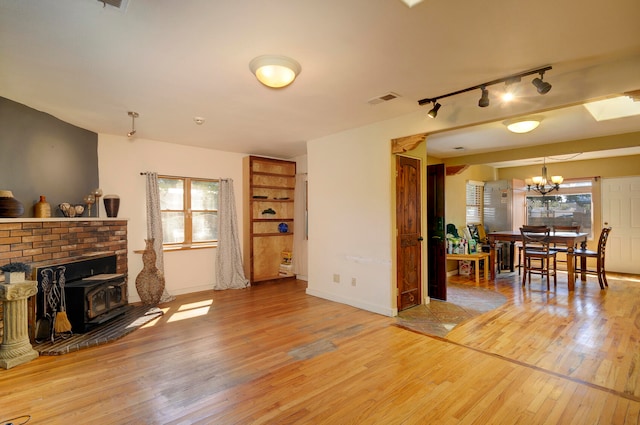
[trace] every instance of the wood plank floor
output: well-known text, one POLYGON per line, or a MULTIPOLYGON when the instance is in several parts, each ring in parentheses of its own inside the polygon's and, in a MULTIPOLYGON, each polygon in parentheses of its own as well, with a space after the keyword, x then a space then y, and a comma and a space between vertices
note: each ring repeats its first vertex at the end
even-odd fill
MULTIPOLYGON (((517 274, 502 274, 495 280, 478 284, 498 291, 508 298, 506 305, 462 323, 444 338, 426 336, 397 327, 397 320, 305 295, 305 281, 261 285, 243 290, 189 294, 163 306, 167 313, 157 320, 115 342, 61 356, 43 357, 9 370, 0 370, 0 420, 28 414, 33 424, 481 424, 640 424, 640 280, 609 278, 610 289, 601 292, 596 281, 576 285, 575 294, 566 293, 566 276, 559 275, 558 288, 549 292, 538 279, 522 290, 517 274)), ((475 281, 455 280, 475 287, 475 281)))

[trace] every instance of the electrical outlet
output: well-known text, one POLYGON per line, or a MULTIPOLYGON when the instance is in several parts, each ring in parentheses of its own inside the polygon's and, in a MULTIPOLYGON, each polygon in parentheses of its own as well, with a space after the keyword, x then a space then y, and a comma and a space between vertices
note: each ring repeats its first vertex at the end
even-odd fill
POLYGON ((333 282, 336 283, 340 283, 340 275, 338 274, 333 274, 333 282))
POLYGON ((351 284, 352 286, 356 286, 356 279, 354 276, 351 281, 351 284))

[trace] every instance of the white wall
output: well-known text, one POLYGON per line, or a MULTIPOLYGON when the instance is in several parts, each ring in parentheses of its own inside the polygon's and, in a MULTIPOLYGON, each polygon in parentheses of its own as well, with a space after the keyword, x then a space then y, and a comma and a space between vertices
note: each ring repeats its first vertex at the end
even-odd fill
POLYGON ((374 312, 390 316, 397 314, 395 294, 394 259, 394 233, 392 229, 392 208, 395 203, 392 198, 392 171, 391 139, 421 132, 419 126, 424 124, 424 114, 414 114, 400 118, 310 141, 307 145, 309 193, 309 269, 308 294, 343 303, 374 312), (340 283, 334 283, 333 274, 340 275, 340 283), (356 285, 352 287, 352 278, 356 278, 356 285))
MULTIPOLYGON (((118 217, 128 219, 128 253, 129 299, 133 302, 140 300, 135 288, 135 278, 142 269, 142 257, 133 251, 144 249, 146 236, 146 209, 145 178, 139 172, 152 171, 167 175, 207 178, 233 178, 237 213, 240 220, 242 216, 242 158, 247 155, 192 147, 143 139, 129 139, 123 136, 99 134, 98 142, 99 182, 105 194, 118 194, 121 199, 118 217)), ((215 248, 168 252, 164 252, 166 287, 169 293, 175 295, 212 289, 215 281, 215 248)), ((101 201, 100 216, 107 217, 101 201)), ((239 222, 240 240, 242 244, 242 227, 239 222)))

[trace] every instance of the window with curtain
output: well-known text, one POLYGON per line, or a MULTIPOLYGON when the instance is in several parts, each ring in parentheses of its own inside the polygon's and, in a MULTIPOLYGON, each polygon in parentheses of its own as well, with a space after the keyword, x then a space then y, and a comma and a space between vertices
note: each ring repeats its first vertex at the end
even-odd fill
POLYGON ((159 176, 158 181, 163 229, 163 246, 168 247, 192 247, 215 246, 218 239, 218 210, 219 180, 200 179, 185 177, 159 176))
POLYGON ((560 185, 560 189, 544 196, 534 191, 527 192, 526 198, 527 216, 527 225, 544 225, 550 227, 557 225, 581 225, 581 232, 589 233, 589 238, 593 237, 592 231, 593 225, 593 180, 589 178, 567 180, 560 185))
POLYGON ((483 218, 482 213, 483 207, 483 196, 484 182, 470 181, 466 182, 466 224, 483 224, 483 218))

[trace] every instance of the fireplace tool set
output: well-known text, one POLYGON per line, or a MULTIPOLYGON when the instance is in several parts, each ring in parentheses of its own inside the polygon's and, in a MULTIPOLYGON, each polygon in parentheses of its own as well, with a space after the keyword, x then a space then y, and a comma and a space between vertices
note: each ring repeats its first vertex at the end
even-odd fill
POLYGON ((42 279, 41 284, 43 297, 42 298, 42 316, 38 320, 36 324, 36 342, 41 343, 49 338, 53 344, 58 337, 64 339, 72 336, 72 327, 69 321, 66 313, 65 282, 65 266, 60 266, 55 269, 49 268, 41 270, 42 279))

